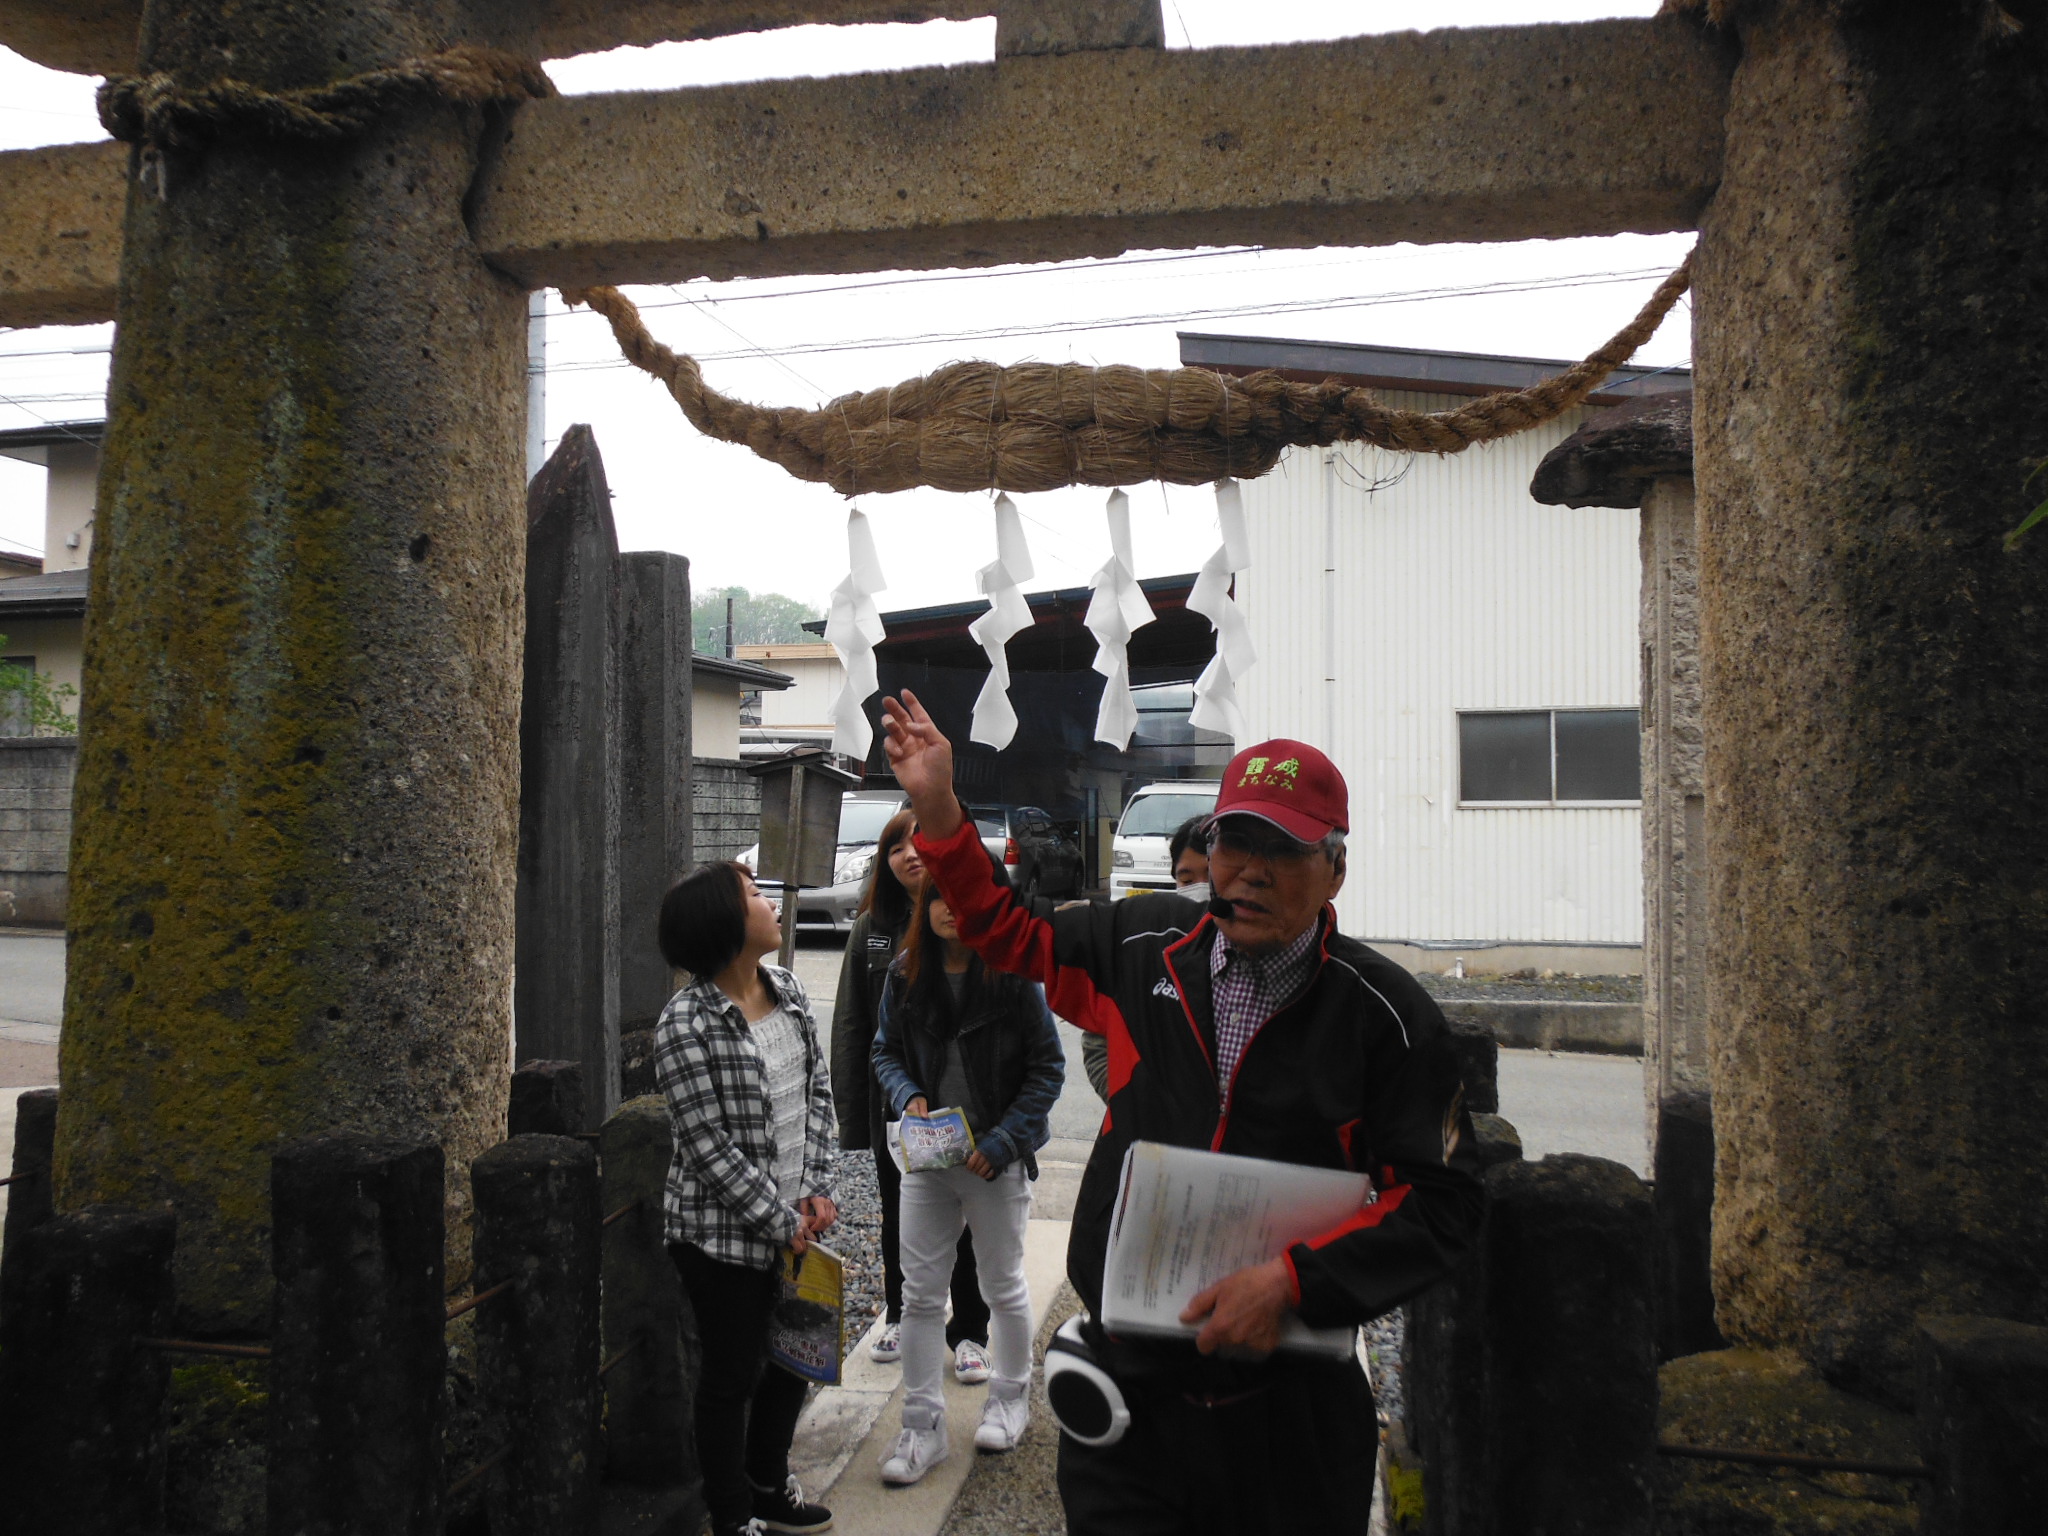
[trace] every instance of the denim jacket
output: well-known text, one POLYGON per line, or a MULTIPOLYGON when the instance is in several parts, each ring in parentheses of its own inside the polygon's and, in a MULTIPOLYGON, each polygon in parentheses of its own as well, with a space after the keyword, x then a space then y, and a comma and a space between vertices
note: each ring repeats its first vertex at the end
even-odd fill
MULTIPOLYGON (((977 1146, 999 1173, 1021 1159, 1031 1177, 1037 1177, 1035 1151, 1049 1140, 1049 1114, 1064 1084, 1064 1051, 1041 987, 1022 978, 990 971, 977 960, 973 965, 958 1025, 963 1064, 990 1125, 977 1137, 977 1146)), ((875 1076, 894 1119, 914 1097, 927 1096, 938 1083, 951 1034, 942 1021, 924 1017, 923 1000, 912 998, 899 963, 892 966, 883 994, 873 1052, 875 1076)))

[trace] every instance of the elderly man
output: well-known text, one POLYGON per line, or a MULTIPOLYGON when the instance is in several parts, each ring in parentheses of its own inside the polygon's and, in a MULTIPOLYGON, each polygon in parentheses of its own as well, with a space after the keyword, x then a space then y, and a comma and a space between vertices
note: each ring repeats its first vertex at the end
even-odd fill
POLYGON ((989 964, 1041 980, 1054 1011, 1109 1040, 1108 1112, 1082 1184, 1071 1232, 1067 1273, 1091 1317, 1098 1313, 1112 1211, 1126 1148, 1139 1139, 1369 1174, 1377 1197, 1335 1228, 1226 1278, 1194 1299, 1182 1321, 1201 1326, 1194 1345, 1116 1340, 1091 1323, 1086 1336, 1128 1400, 1133 1422, 1121 1442, 1096 1448, 1062 1437, 1058 1478, 1072 1536, 1366 1529, 1377 1439, 1371 1393, 1356 1363, 1272 1351, 1290 1312, 1314 1328, 1365 1323, 1429 1285, 1454 1265, 1473 1235, 1482 1204, 1460 1080, 1439 1011, 1411 977, 1373 950, 1336 932, 1331 902, 1344 881, 1348 799, 1341 775, 1321 752, 1298 741, 1272 740, 1239 753, 1225 771, 1209 842, 1211 900, 1205 907, 1168 892, 1053 911, 1049 902, 1020 903, 996 880, 952 789, 952 748, 909 692, 884 702, 887 755, 919 818, 918 849, 969 943, 989 964))

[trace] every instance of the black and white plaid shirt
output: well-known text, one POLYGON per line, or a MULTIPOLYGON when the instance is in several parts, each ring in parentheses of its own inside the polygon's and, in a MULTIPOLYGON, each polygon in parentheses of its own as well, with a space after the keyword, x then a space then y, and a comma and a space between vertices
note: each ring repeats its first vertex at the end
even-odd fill
MULTIPOLYGON (((675 1146, 664 1194, 666 1237, 693 1244, 715 1259, 758 1269, 773 1266, 796 1232, 798 1220, 793 1204, 781 1198, 774 1172, 778 1156, 761 1058, 741 1010, 711 980, 699 978, 674 994, 655 1031, 655 1069, 671 1117, 675 1146)), ((809 1062, 809 1095, 800 1197, 831 1196, 836 1140, 829 1067, 803 988, 791 971, 763 964, 769 987, 798 1022, 809 1062)))

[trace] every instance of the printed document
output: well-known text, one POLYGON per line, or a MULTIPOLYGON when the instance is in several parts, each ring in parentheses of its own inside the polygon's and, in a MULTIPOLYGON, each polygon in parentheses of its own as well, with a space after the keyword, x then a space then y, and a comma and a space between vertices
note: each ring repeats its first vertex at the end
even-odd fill
MULTIPOLYGON (((1196 1295, 1233 1272, 1278 1258, 1292 1243, 1307 1240, 1344 1222, 1375 1198, 1366 1175, 1137 1141, 1126 1153, 1104 1278, 1102 1326, 1111 1334, 1193 1339, 1200 1326, 1179 1322, 1179 1314, 1196 1295)), ((1309 1329, 1291 1314, 1283 1326, 1279 1349, 1345 1358, 1353 1352, 1356 1328, 1309 1329)))

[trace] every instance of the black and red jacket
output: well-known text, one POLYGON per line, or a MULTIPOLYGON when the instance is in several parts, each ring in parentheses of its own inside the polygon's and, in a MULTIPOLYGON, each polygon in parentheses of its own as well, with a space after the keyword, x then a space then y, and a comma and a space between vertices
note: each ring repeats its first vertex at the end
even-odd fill
POLYGON ((1164 893, 1053 910, 1048 900, 1025 905, 994 879, 972 820, 947 840, 915 839, 967 942, 989 965, 1040 980, 1054 1013, 1109 1040, 1108 1109, 1082 1183, 1069 1239, 1068 1276, 1090 1314, 1098 1313, 1112 1210, 1127 1146, 1143 1140, 1369 1174, 1378 1199, 1332 1230, 1287 1250, 1300 1318, 1314 1328, 1367 1322, 1432 1284, 1460 1259, 1476 1233, 1483 1197, 1460 1077, 1440 1011, 1411 975, 1364 944, 1335 932, 1332 913, 1323 915, 1320 964, 1306 989, 1251 1036, 1225 1094, 1217 1091, 1210 964, 1216 929, 1204 906, 1164 893))

